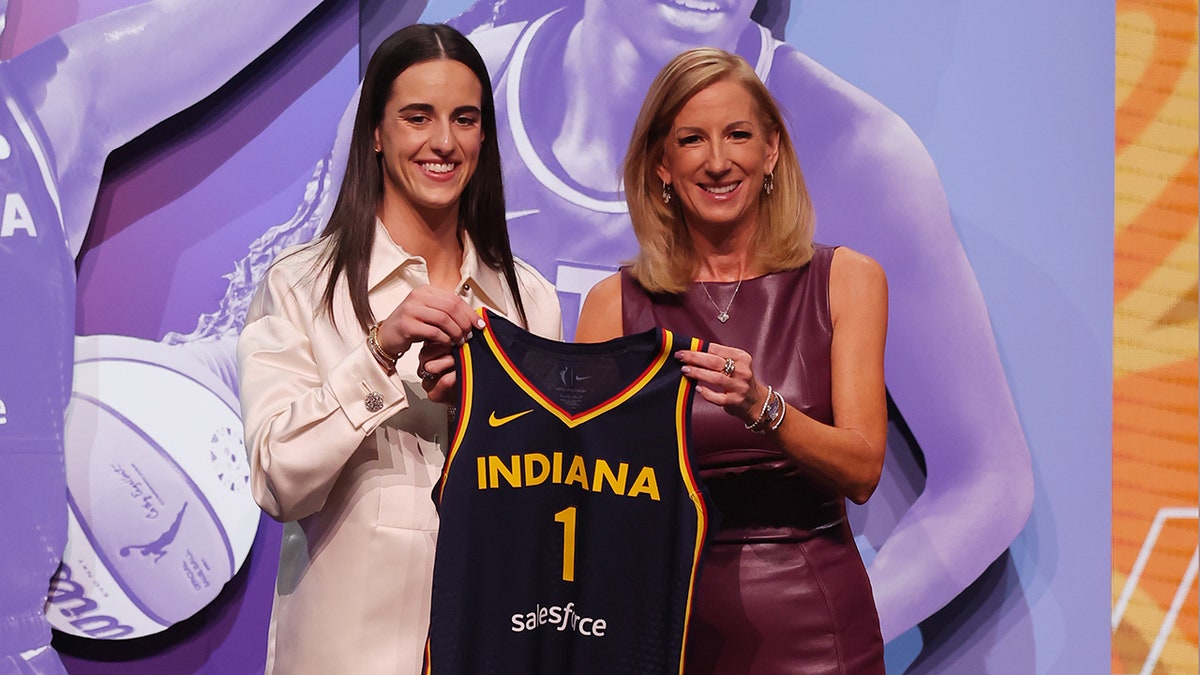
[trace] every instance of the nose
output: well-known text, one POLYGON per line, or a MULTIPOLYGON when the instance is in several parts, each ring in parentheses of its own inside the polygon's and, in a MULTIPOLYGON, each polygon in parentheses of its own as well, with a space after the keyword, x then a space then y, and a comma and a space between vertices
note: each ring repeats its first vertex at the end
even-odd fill
POLYGON ((453 152, 455 145, 455 140, 452 131, 452 123, 448 120, 443 120, 433 125, 432 134, 430 141, 430 145, 433 150, 440 155, 445 156, 453 152))
POLYGON ((713 176, 718 176, 727 172, 730 168, 731 163, 724 147, 721 143, 712 143, 708 145, 709 150, 705 159, 704 167, 707 173, 713 176))

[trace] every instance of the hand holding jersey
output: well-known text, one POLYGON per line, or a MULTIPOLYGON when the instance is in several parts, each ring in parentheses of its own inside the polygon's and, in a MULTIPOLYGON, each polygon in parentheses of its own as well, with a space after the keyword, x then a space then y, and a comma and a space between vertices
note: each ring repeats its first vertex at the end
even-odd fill
POLYGON ((657 329, 599 344, 568 344, 537 338, 491 312, 482 312, 488 324, 456 352, 460 411, 442 476, 433 493, 441 516, 425 673, 680 673, 692 597, 712 513, 692 467, 690 419, 693 387, 673 355, 681 349, 702 350, 704 343, 657 329))

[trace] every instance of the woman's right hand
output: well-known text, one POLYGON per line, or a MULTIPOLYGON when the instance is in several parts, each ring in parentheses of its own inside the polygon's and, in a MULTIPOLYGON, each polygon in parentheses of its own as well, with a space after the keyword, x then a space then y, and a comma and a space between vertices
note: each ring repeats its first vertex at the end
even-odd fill
POLYGON ((414 343, 420 342, 450 346, 461 345, 474 327, 483 328, 483 321, 461 297, 451 292, 429 285, 424 285, 413 290, 395 310, 378 325, 377 336, 378 343, 387 353, 398 357, 408 351, 414 343))

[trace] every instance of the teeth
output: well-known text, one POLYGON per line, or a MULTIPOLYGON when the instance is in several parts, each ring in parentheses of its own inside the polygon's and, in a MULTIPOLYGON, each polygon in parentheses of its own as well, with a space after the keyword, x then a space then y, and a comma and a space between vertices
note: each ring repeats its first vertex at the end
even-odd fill
POLYGON ((672 0, 672 4, 689 10, 703 12, 718 12, 721 8, 718 3, 707 0, 672 0))
POLYGON ((423 163, 422 165, 424 169, 434 173, 448 173, 453 170, 455 165, 451 163, 423 163))
POLYGON ((740 183, 734 183, 723 186, 702 186, 705 191, 715 194, 726 194, 733 191, 740 183))

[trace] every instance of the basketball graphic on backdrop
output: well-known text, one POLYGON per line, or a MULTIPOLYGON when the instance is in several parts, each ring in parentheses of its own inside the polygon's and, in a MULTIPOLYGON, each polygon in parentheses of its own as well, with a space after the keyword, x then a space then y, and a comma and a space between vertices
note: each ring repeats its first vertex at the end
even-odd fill
POLYGON ((260 513, 251 496, 240 416, 230 388, 182 348, 123 336, 104 335, 78 338, 72 401, 68 412, 65 456, 69 509, 68 541, 62 565, 53 582, 46 613, 55 629, 76 635, 101 639, 128 639, 156 633, 195 614, 215 598, 244 562, 255 536, 260 513))

